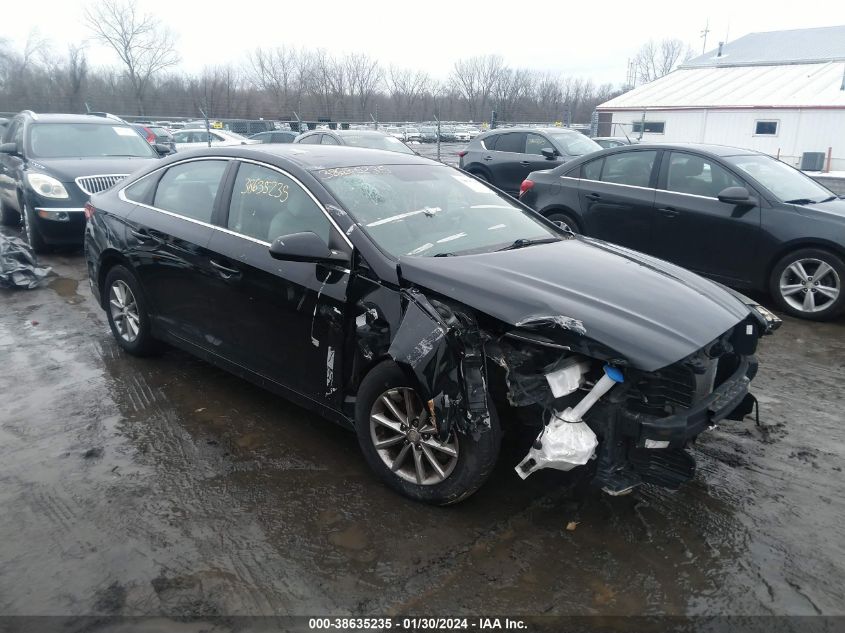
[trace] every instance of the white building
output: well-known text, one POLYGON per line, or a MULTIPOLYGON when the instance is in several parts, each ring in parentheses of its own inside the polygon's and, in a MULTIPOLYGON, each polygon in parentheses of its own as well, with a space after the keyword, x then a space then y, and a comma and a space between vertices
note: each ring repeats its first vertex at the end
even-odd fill
POLYGON ((799 167, 803 152, 824 152, 826 168, 828 151, 832 152, 831 171, 845 170, 845 26, 750 34, 688 61, 666 76, 636 88, 599 106, 599 136, 628 136, 646 142, 697 142, 729 145, 762 151, 799 167))

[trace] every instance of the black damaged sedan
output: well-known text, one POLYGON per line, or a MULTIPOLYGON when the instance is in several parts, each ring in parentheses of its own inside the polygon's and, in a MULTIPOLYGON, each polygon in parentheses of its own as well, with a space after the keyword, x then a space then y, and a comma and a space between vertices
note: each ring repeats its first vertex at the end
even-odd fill
POLYGON ((758 338, 776 327, 778 320, 754 302, 678 267, 629 250, 567 233, 512 199, 454 168, 417 156, 347 147, 269 146, 201 150, 169 158, 90 199, 85 245, 91 284, 119 344, 131 354, 151 354, 166 341, 354 429, 367 462, 386 483, 411 498, 438 504, 459 502, 481 487, 497 460, 502 436, 498 410, 517 408, 538 437, 516 471, 523 479, 539 468, 579 469, 609 494, 621 494, 644 482, 676 487, 694 475, 694 461, 684 449, 701 431, 725 418, 740 419, 754 404, 747 387, 758 369, 754 354, 758 338))

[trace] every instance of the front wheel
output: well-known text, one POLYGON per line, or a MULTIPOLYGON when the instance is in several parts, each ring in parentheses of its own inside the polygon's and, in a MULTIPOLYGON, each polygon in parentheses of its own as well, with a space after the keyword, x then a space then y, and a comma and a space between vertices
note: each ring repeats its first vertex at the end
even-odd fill
POLYGON ((437 439, 435 428, 422 400, 397 365, 391 362, 384 362, 370 371, 361 383, 356 404, 356 430, 360 446, 368 464, 387 485, 411 499, 437 505, 447 505, 461 501, 473 494, 488 478, 497 460, 501 441, 499 422, 491 404, 490 428, 482 430, 477 439, 454 430, 444 442, 437 439))
POLYGON ((770 290, 773 297, 783 310, 796 317, 817 321, 827 320, 841 313, 845 307, 845 296, 842 285, 845 280, 845 263, 841 258, 826 250, 813 248, 806 248, 791 253, 784 257, 774 266, 770 279, 770 290))
POLYGON ((36 225, 35 216, 33 210, 25 203, 22 207, 22 218, 24 233, 28 242, 34 253, 41 254, 48 252, 49 248, 47 244, 36 225))

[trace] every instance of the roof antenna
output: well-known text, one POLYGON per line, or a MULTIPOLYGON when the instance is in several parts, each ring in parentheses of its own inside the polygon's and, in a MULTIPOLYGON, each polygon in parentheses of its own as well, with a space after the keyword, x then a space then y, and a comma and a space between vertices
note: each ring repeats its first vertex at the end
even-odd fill
POLYGON ((701 32, 701 38, 703 38, 703 43, 702 54, 706 53, 707 36, 710 32, 709 25, 709 17, 706 22, 705 28, 701 32))

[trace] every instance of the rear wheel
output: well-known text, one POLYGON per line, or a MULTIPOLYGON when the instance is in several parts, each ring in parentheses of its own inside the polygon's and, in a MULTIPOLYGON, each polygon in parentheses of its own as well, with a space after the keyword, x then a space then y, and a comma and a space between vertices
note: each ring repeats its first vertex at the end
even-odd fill
POLYGON ((152 337, 146 303, 138 282, 133 273, 123 265, 116 265, 108 272, 104 285, 104 296, 108 321, 113 335, 120 346, 132 355, 145 356, 155 353, 159 348, 158 342, 152 337))
POLYGON ((491 427, 482 431, 477 439, 454 430, 445 441, 438 441, 435 428, 422 400, 397 365, 391 362, 384 362, 370 371, 361 383, 356 404, 356 430, 360 446, 368 464, 385 483, 402 494, 415 500, 438 505, 446 505, 458 502, 470 496, 486 481, 497 460, 501 438, 498 420, 491 403, 491 427))
POLYGON ((770 293, 784 311, 796 317, 812 320, 827 320, 841 313, 845 307, 845 294, 842 289, 845 278, 845 263, 840 257, 826 250, 807 247, 784 256, 774 267, 770 279, 770 293))
POLYGON ((0 203, 0 225, 7 226, 17 226, 20 224, 21 218, 20 214, 16 211, 12 210, 9 206, 1 202, 0 203))
POLYGON ((570 232, 576 234, 580 233, 580 229, 576 221, 567 213, 558 211, 554 211, 544 216, 562 229, 570 232))
POLYGON ((470 173, 475 177, 480 180, 486 183, 490 183, 490 179, 483 173, 479 172, 468 172, 470 173))

